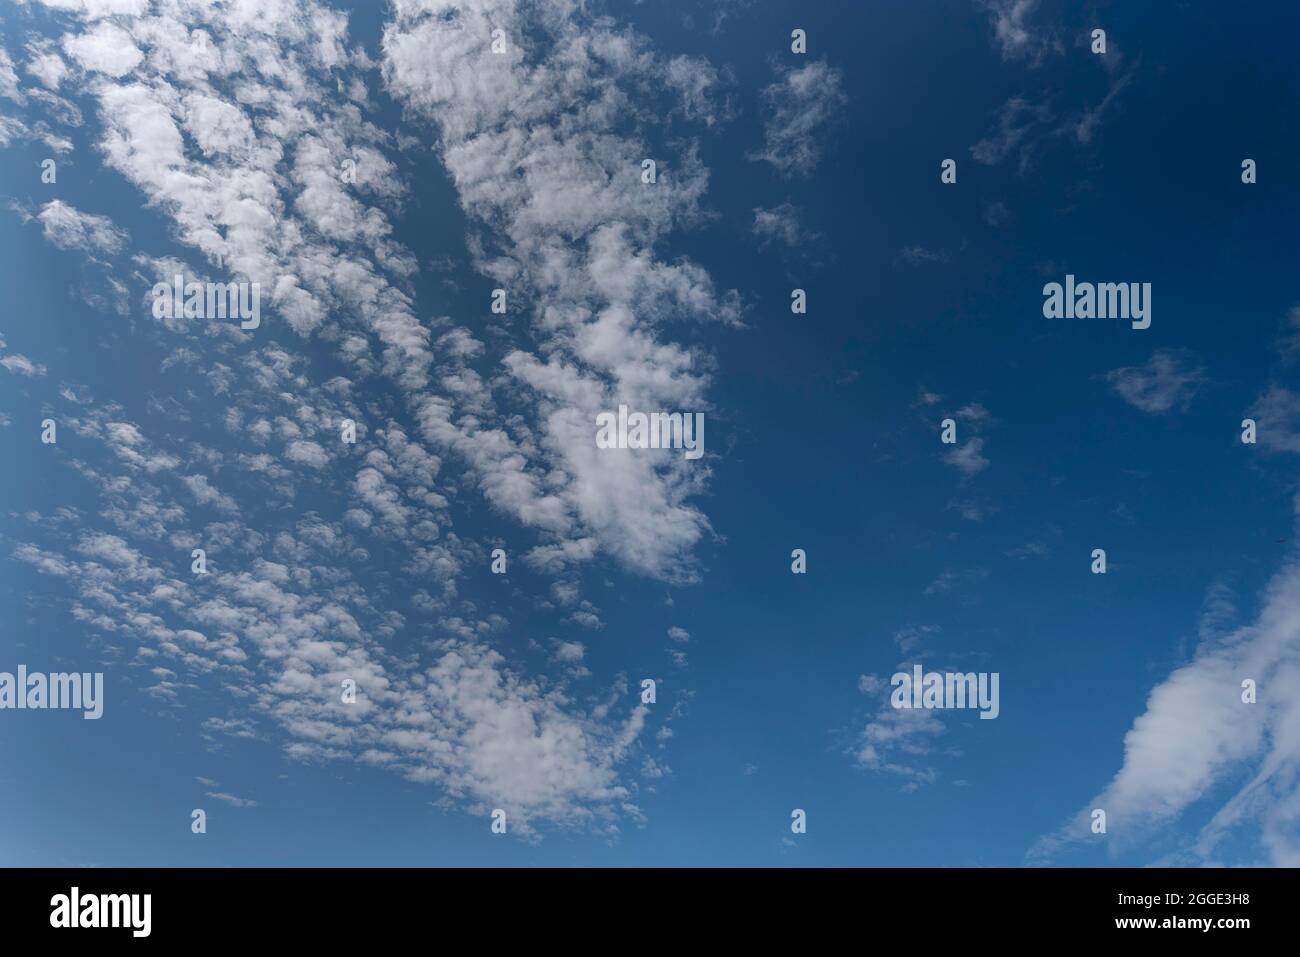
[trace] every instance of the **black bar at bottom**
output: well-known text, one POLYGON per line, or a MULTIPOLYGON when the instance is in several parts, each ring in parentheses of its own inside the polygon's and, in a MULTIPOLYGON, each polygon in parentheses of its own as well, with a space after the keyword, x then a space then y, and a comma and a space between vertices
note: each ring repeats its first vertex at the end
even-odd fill
POLYGON ((1222 945, 1285 934, 1296 929, 1297 871, 1260 869, 951 869, 617 869, 609 870, 501 869, 20 869, 0 870, 0 920, 7 940, 76 936, 79 945, 165 943, 365 943, 417 934, 433 945, 520 943, 536 947, 558 937, 620 946, 640 940, 660 947, 685 945, 662 934, 695 926, 739 940, 801 939, 846 935, 857 942, 908 935, 927 942, 1099 936, 1148 940, 1202 938, 1222 945))

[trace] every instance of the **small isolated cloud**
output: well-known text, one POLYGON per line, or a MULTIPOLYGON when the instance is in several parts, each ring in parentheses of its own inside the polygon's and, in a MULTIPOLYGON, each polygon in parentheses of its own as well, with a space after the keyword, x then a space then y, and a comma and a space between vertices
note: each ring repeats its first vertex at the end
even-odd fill
POLYGON ((241 808, 248 808, 258 806, 255 800, 241 798, 225 792, 216 792, 210 791, 205 793, 207 796, 227 803, 234 807, 241 808))
POLYGON ((689 641, 690 635, 685 629, 676 626, 672 626, 667 631, 668 637, 672 640, 680 642, 685 642, 689 641))
POLYGON ((1300 453, 1300 394, 1273 384, 1250 408, 1247 414, 1257 422, 1257 438, 1260 444, 1275 451, 1300 453))
POLYGON ((1205 379, 1202 370, 1191 362, 1186 354, 1168 350, 1156 351, 1150 361, 1144 365, 1117 369, 1107 373, 1107 380, 1121 397, 1142 411, 1154 414, 1164 414, 1177 407, 1185 407, 1205 379))
POLYGON ((1279 350, 1284 360, 1291 361, 1300 356, 1300 304, 1296 304, 1290 308, 1284 321, 1282 331, 1278 341, 1279 350))
POLYGON ((916 245, 901 248, 897 261, 915 267, 930 264, 945 264, 951 261, 950 255, 944 250, 932 250, 916 245))
MULTIPOLYGON (((1068 122, 1064 129, 1072 134, 1079 144, 1086 146, 1094 140, 1106 113, 1110 112, 1119 100, 1120 95, 1131 83, 1136 75, 1136 64, 1123 71, 1112 75, 1107 92, 1100 102, 1094 106, 1085 108, 1068 122)), ((1113 52, 1107 58, 1112 58, 1118 55, 1113 52)))
POLYGON ((1006 204, 1001 200, 986 203, 983 208, 983 217, 985 222, 992 227, 997 228, 1007 224, 1012 218, 1012 213, 1006 204))
POLYGON ((938 772, 925 761, 931 751, 934 739, 943 733, 944 726, 935 711, 922 709, 894 709, 889 702, 889 684, 882 679, 861 675, 858 686, 865 694, 880 695, 884 699, 875 715, 863 728, 857 738, 854 754, 856 764, 867 770, 895 775, 904 779, 903 790, 912 791, 937 780, 938 772), (863 678, 869 679, 864 687, 863 678))
POLYGON ((576 624, 586 628, 597 630, 605 626, 599 616, 598 611, 589 601, 585 600, 564 620, 568 623, 576 624))
POLYGON ((1031 167, 1040 135, 1049 131, 1054 118, 1053 112, 1046 102, 1033 102, 1021 96, 1015 96, 1005 102, 998 111, 993 129, 969 149, 973 158, 983 165, 997 165, 1013 157, 1017 158, 1018 171, 1023 172, 1031 167))
POLYGON ((1059 40, 1031 24, 1030 19, 1039 4, 1039 0, 981 0, 980 4, 987 12, 993 27, 994 41, 1004 61, 1025 59, 1036 65, 1050 51, 1062 52, 1063 48, 1059 40))
POLYGON ((976 437, 947 453, 944 457, 946 463, 959 470, 965 477, 972 477, 987 468, 990 462, 983 454, 984 438, 976 437))
POLYGON ((893 639, 902 654, 906 657, 916 657, 924 652, 925 641, 942 632, 938 625, 921 625, 909 624, 901 628, 893 634, 893 639))
POLYGON ((769 162, 782 176, 809 176, 820 160, 825 133, 824 129, 847 100, 842 88, 841 72, 821 60, 798 69, 785 70, 778 81, 762 90, 762 98, 768 114, 765 124, 765 141, 763 149, 750 154, 749 159, 769 162))
POLYGON ((947 505, 947 509, 956 511, 964 520, 981 523, 991 509, 981 502, 971 499, 953 499, 947 505))
POLYGON ((858 688, 861 693, 870 695, 877 694, 884 690, 888 685, 883 679, 873 675, 863 674, 859 676, 858 684, 858 688))
POLYGON ((0 358, 0 365, 11 373, 28 377, 37 377, 46 375, 46 369, 43 365, 34 362, 27 357, 20 354, 12 353, 0 358))
POLYGON ((760 247, 765 248, 776 242, 780 242, 791 248, 797 248, 816 236, 805 231, 801 224, 799 209, 788 202, 771 209, 754 208, 753 234, 759 239, 760 247))
POLYGON ((113 254, 119 252, 127 237, 127 233, 117 227, 106 217, 85 213, 57 199, 43 205, 36 218, 42 223, 44 238, 59 248, 67 250, 77 249, 90 253, 113 254))
POLYGON ((960 597, 959 587, 964 591, 970 586, 986 578, 988 574, 987 569, 978 568, 957 572, 950 569, 944 571, 923 590, 926 595, 952 595, 956 594, 960 597))
POLYGON ((585 653, 585 646, 579 641, 562 641, 556 644, 554 653, 557 660, 568 663, 578 663, 583 660, 585 653))
POLYGON ((1005 552, 1008 557, 1019 559, 1026 559, 1047 557, 1050 553, 1049 547, 1041 541, 1032 541, 1020 546, 1014 547, 1005 552))

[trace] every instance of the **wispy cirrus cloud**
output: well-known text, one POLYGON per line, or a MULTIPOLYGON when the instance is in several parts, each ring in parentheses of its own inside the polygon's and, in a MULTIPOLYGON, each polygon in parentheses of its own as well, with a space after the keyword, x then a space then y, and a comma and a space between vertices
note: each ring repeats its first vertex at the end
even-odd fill
POLYGON ((762 98, 766 114, 764 125, 764 147, 750 154, 750 160, 767 162, 783 177, 811 176, 821 158, 825 140, 836 117, 846 100, 840 71, 823 59, 798 68, 777 67, 778 80, 763 89, 762 98))
POLYGON ((1295 734, 1300 725, 1300 566, 1292 559, 1268 582, 1259 612, 1252 624, 1226 630, 1217 603, 1207 612, 1210 622, 1193 657, 1151 690, 1144 710, 1124 737, 1123 764, 1109 784, 1057 830, 1038 840, 1028 853, 1030 863, 1049 863, 1082 841, 1099 838, 1090 829, 1093 808, 1107 812, 1107 839, 1119 850, 1131 850, 1150 839, 1151 833, 1190 813, 1200 802, 1211 801, 1196 838, 1185 850, 1196 863, 1216 863, 1219 846, 1241 828, 1255 829, 1269 864, 1291 867, 1300 865, 1296 825, 1300 812, 1295 795, 1300 776, 1300 743, 1295 734), (1243 681, 1255 682, 1258 699, 1247 703, 1243 681))
POLYGON ((1039 0, 977 0, 988 15, 993 29, 993 37, 1004 61, 1015 60, 1026 60, 1033 64, 1040 62, 1048 53, 1064 51, 1062 44, 1049 28, 1033 20, 1039 6, 1039 0))

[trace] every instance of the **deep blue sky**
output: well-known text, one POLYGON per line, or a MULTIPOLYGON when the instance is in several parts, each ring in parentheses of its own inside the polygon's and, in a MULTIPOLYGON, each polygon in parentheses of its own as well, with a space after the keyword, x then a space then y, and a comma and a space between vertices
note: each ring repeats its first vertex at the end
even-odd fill
MULTIPOLYGON (((0 103, 20 127, 0 152, 4 354, 25 356, 37 369, 0 368, 0 669, 105 671, 106 716, 0 711, 0 863, 11 865, 925 865, 1297 863, 1295 812, 1297 629, 1291 608, 1296 437, 1294 281, 1300 93, 1292 43, 1300 16, 1280 4, 1242 16, 1204 4, 916 3, 645 2, 528 26, 529 64, 557 37, 635 29, 656 61, 617 80, 652 118, 620 114, 609 135, 640 138, 675 171, 693 141, 708 180, 696 215, 673 220, 645 246, 665 265, 688 257, 744 305, 734 324, 671 314, 651 323, 658 341, 680 344, 707 375, 706 481, 687 500, 713 529, 649 569, 626 560, 617 531, 569 529, 598 541, 596 555, 559 572, 527 565, 524 551, 555 541, 492 498, 464 453, 422 433, 412 403, 446 388, 356 372, 337 347, 357 317, 336 305, 311 335, 297 335, 273 307, 246 342, 165 329, 148 314, 149 268, 131 257, 172 257, 219 276, 169 204, 113 161, 104 112, 116 86, 174 87, 178 123, 187 82, 147 58, 116 77, 68 39, 114 23, 150 53, 152 23, 11 7, 0 26, 19 87, 0 103), (18 551, 90 562, 86 535, 111 534, 176 580, 190 580, 188 550, 114 517, 113 503, 177 501, 185 516, 164 521, 168 534, 228 521, 268 537, 261 549, 230 544, 215 564, 256 578, 276 536, 312 512, 342 535, 358 469, 386 419, 439 458, 440 542, 459 541, 455 571, 408 568, 417 540, 352 531, 365 556, 333 555, 377 614, 400 613, 392 634, 367 634, 394 667, 434 665, 458 622, 502 620, 472 639, 522 681, 567 695, 559 707, 594 734, 627 718, 643 676, 662 682, 644 729, 610 766, 626 800, 564 792, 527 837, 491 835, 485 809, 518 797, 411 778, 357 758, 365 742, 305 755, 268 697, 283 663, 241 632, 251 671, 233 676, 151 647, 128 619, 157 581, 112 575, 116 608, 100 608, 84 573, 51 574, 18 551), (228 408, 259 400, 240 363, 273 347, 293 355, 313 395, 345 375, 369 433, 315 471, 225 425, 228 408), (861 758, 864 731, 889 717, 861 681, 912 665, 1000 673, 1001 717, 940 713, 941 733, 904 736, 881 767, 861 758), (1081 280, 1153 284, 1152 328, 1099 320, 1045 320, 1040 289, 1071 272, 1081 280), (775 84, 812 63, 832 72, 843 98, 821 84, 795 110, 828 112, 811 130, 817 161, 791 170, 755 157, 772 133, 775 84), (1176 674, 1211 675, 1200 691, 1232 700, 1237 676, 1260 680, 1261 701, 1218 739, 1178 714, 1213 716, 1222 701, 1148 699, 1176 674), (147 474, 70 421, 131 423, 180 464, 147 474), (705 118, 675 113, 665 63, 685 54, 717 69, 705 118), (52 227, 51 200, 110 222, 125 238, 97 246, 52 227), (950 414, 986 463, 965 470, 946 460, 938 423, 950 414), (239 505, 237 518, 209 511, 171 477, 199 473, 239 505), (796 213, 792 244, 754 234, 758 208, 796 213), (58 51, 69 70, 48 95, 30 68, 35 51, 58 51), (262 451, 294 473, 271 481, 235 463, 262 451), (1075 816, 1090 807, 1112 808, 1110 835, 1094 838, 1075 816), (502 544, 513 557, 506 581, 488 574, 487 551, 502 544), (587 675, 574 674, 555 648, 581 641, 587 675), (448 578, 457 590, 434 609, 411 604, 420 587, 438 596, 448 578), (235 369, 232 389, 215 394, 207 376, 217 363, 235 369), (1250 413, 1261 421, 1260 445, 1242 445, 1238 423, 1250 413), (77 107, 85 122, 60 126, 53 95, 77 107), (60 420, 58 447, 39 444, 40 419, 60 420), (622 673, 628 681, 609 714, 593 714, 622 673), (210 718, 248 720, 246 736, 215 730, 210 718), (1169 719, 1181 733, 1169 736, 1125 734, 1169 719), (1092 27, 1108 30, 1106 58, 1086 48, 1092 27), (586 600, 603 625, 586 629, 571 616, 586 600), (808 315, 789 314, 794 286, 809 291, 808 315), (72 144, 57 153, 40 136, 41 121, 72 144), (157 666, 170 671, 171 694, 149 693, 157 666), (790 549, 808 551, 808 575, 790 574, 790 549), (808 810, 808 834, 790 834, 790 809, 808 810), (808 30, 808 55, 789 53, 792 28, 808 30), (208 834, 190 834, 189 811, 207 809, 208 834), (40 183, 44 157, 58 156, 57 184, 40 183), (939 163, 957 159, 958 184, 940 184, 939 163), (1241 184, 1242 158, 1258 161, 1259 183, 1241 184), (1088 571, 1096 547, 1109 555, 1105 577, 1088 571)), ((542 279, 505 322, 490 314, 482 243, 500 242, 525 262, 528 246, 466 200, 446 154, 460 105, 422 106, 410 62, 387 63, 382 34, 420 28, 368 4, 349 14, 346 46, 372 59, 304 74, 368 85, 364 108, 401 195, 367 194, 420 270, 395 279, 434 338, 457 326, 487 345, 475 363, 484 380, 501 373, 502 352, 566 355, 542 321, 542 279)), ((541 428, 551 407, 506 387, 483 418, 541 428)), ((287 216, 312 217, 295 208, 294 133, 276 173, 287 216)), ((574 106, 560 97, 534 117, 498 114, 500 128, 534 129, 574 106)), ((166 628, 195 630, 192 597, 165 611, 166 628)), ((486 745, 451 722, 440 733, 452 750, 486 745)), ((319 597, 342 585, 320 572, 301 590, 319 597)), ((587 240, 538 227, 541 235, 574 250, 587 240)), ((253 60, 239 27, 217 37, 253 60)), ((617 508, 635 509, 643 488, 623 486, 617 508)), ((207 92, 235 97, 237 72, 207 92)), ((187 159, 211 159, 187 136, 187 159)))

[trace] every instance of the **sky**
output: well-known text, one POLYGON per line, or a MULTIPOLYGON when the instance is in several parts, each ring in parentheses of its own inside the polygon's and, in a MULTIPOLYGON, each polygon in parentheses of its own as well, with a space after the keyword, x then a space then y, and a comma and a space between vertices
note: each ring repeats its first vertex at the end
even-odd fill
POLYGON ((1294 283, 1300 84, 1291 43, 1300 14, 1279 3, 1234 18, 1193 3, 916 2, 421 0, 379 3, 23 0, 0 14, 0 673, 103 673, 103 711, 0 708, 0 864, 8 866, 1300 866, 1300 562, 1295 543, 1300 422, 1300 291, 1294 283), (620 408, 704 417, 703 450, 597 447, 596 416, 620 408), (971 708, 898 708, 893 675, 930 672, 999 676, 996 718, 971 708), (158 314, 157 283, 257 283, 258 319, 158 314), (1133 284, 1151 320, 1047 316, 1045 286, 1076 282, 1133 284))

